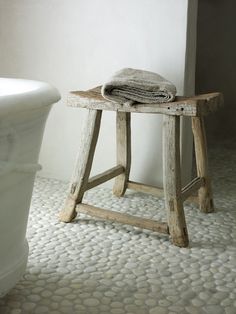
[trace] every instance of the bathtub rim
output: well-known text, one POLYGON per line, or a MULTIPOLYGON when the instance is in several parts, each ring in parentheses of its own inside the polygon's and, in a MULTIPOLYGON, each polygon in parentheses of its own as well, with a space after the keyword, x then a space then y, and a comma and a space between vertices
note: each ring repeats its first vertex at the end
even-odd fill
POLYGON ((18 84, 22 84, 29 85, 29 89, 22 92, 15 93, 9 94, 4 95, 0 95, 0 116, 8 115, 14 113, 21 111, 25 111, 51 105, 59 101, 61 97, 58 90, 52 85, 48 83, 40 81, 32 80, 25 79, 15 78, 0 77, 0 85, 2 81, 7 81, 11 84, 13 89, 18 84))

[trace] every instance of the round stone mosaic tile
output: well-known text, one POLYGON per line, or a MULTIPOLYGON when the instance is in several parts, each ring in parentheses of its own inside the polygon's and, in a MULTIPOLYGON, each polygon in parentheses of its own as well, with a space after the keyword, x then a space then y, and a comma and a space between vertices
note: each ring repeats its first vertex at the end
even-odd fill
MULTIPOLYGON (((44 313, 57 314, 160 314, 172 314, 176 313, 187 314, 236 314, 236 306, 236 172, 232 151, 224 151, 225 155, 215 149, 211 155, 216 211, 207 215, 200 213, 195 205, 186 205, 185 210, 190 239, 190 248, 179 248, 172 245, 167 236, 149 231, 96 219, 80 214, 73 223, 67 224, 58 222, 58 211, 63 206, 68 186, 63 182, 38 177, 35 184, 28 226, 27 236, 30 248, 28 265, 25 275, 11 291, 0 300, 0 314, 40 314, 44 313)), ((163 199, 157 199, 152 196, 128 191, 124 198, 115 198, 109 188, 97 188, 87 193, 85 198, 90 204, 155 219, 166 220, 163 199)))

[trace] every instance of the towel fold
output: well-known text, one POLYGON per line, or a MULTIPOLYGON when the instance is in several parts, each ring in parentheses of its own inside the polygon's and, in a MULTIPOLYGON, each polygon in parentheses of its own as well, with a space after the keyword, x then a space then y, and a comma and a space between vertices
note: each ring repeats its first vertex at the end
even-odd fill
POLYGON ((121 103, 129 102, 131 105, 136 102, 141 103, 160 103, 173 101, 175 97, 176 93, 176 87, 170 82, 158 74, 152 72, 136 69, 128 68, 124 68, 114 74, 109 81, 102 86, 101 92, 103 97, 111 101, 121 103))

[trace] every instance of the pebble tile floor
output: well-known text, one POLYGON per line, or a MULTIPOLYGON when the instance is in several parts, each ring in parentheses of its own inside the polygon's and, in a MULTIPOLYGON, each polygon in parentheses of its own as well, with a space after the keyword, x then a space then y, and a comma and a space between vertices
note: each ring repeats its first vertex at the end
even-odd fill
MULTIPOLYGON (((25 275, 11 291, 0 300, 0 314, 40 314, 44 313, 55 314, 124 314, 172 314, 176 313, 187 314, 236 314, 236 143, 223 144, 210 150, 211 171, 213 176, 213 182, 216 212, 208 215, 199 212, 196 205, 186 205, 185 210, 190 239, 190 248, 179 248, 170 244, 167 236, 129 226, 97 220, 81 214, 72 224, 59 223, 57 218, 59 209, 64 202, 68 185, 62 182, 38 177, 35 185, 27 232, 30 249, 28 265, 25 275)), ((163 199, 158 200, 152 196, 139 193, 128 192, 124 198, 118 199, 113 196, 109 188, 97 188, 87 193, 86 200, 93 204, 119 211, 140 215, 148 218, 165 219, 163 199)))

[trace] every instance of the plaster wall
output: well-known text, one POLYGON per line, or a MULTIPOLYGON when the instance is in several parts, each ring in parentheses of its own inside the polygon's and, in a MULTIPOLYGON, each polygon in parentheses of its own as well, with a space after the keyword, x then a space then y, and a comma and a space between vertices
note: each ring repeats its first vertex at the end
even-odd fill
MULTIPOLYGON (((194 89, 196 22, 197 0, 145 0, 122 0, 118 1, 102 0, 43 0, 39 1, 29 0, 0 0, 0 76, 7 77, 18 77, 46 81, 55 85, 63 96, 61 102, 53 108, 48 120, 40 156, 40 162, 43 166, 42 175, 69 181, 79 146, 82 128, 86 115, 86 110, 66 107, 66 98, 69 90, 86 89, 102 84, 114 71, 124 67, 140 68, 157 72, 169 79, 177 86, 178 94, 194 94, 194 89)), ((134 114, 132 120, 132 150, 133 160, 131 172, 131 179, 152 184, 162 185, 162 150, 161 146, 162 130, 162 117, 157 115, 140 115, 134 114)), ((115 165, 115 114, 106 112, 103 117, 102 125, 92 175, 115 165)), ((189 175, 191 162, 191 152, 192 142, 188 122, 184 122, 182 135, 183 151, 183 162, 185 166, 185 177, 189 175)))

